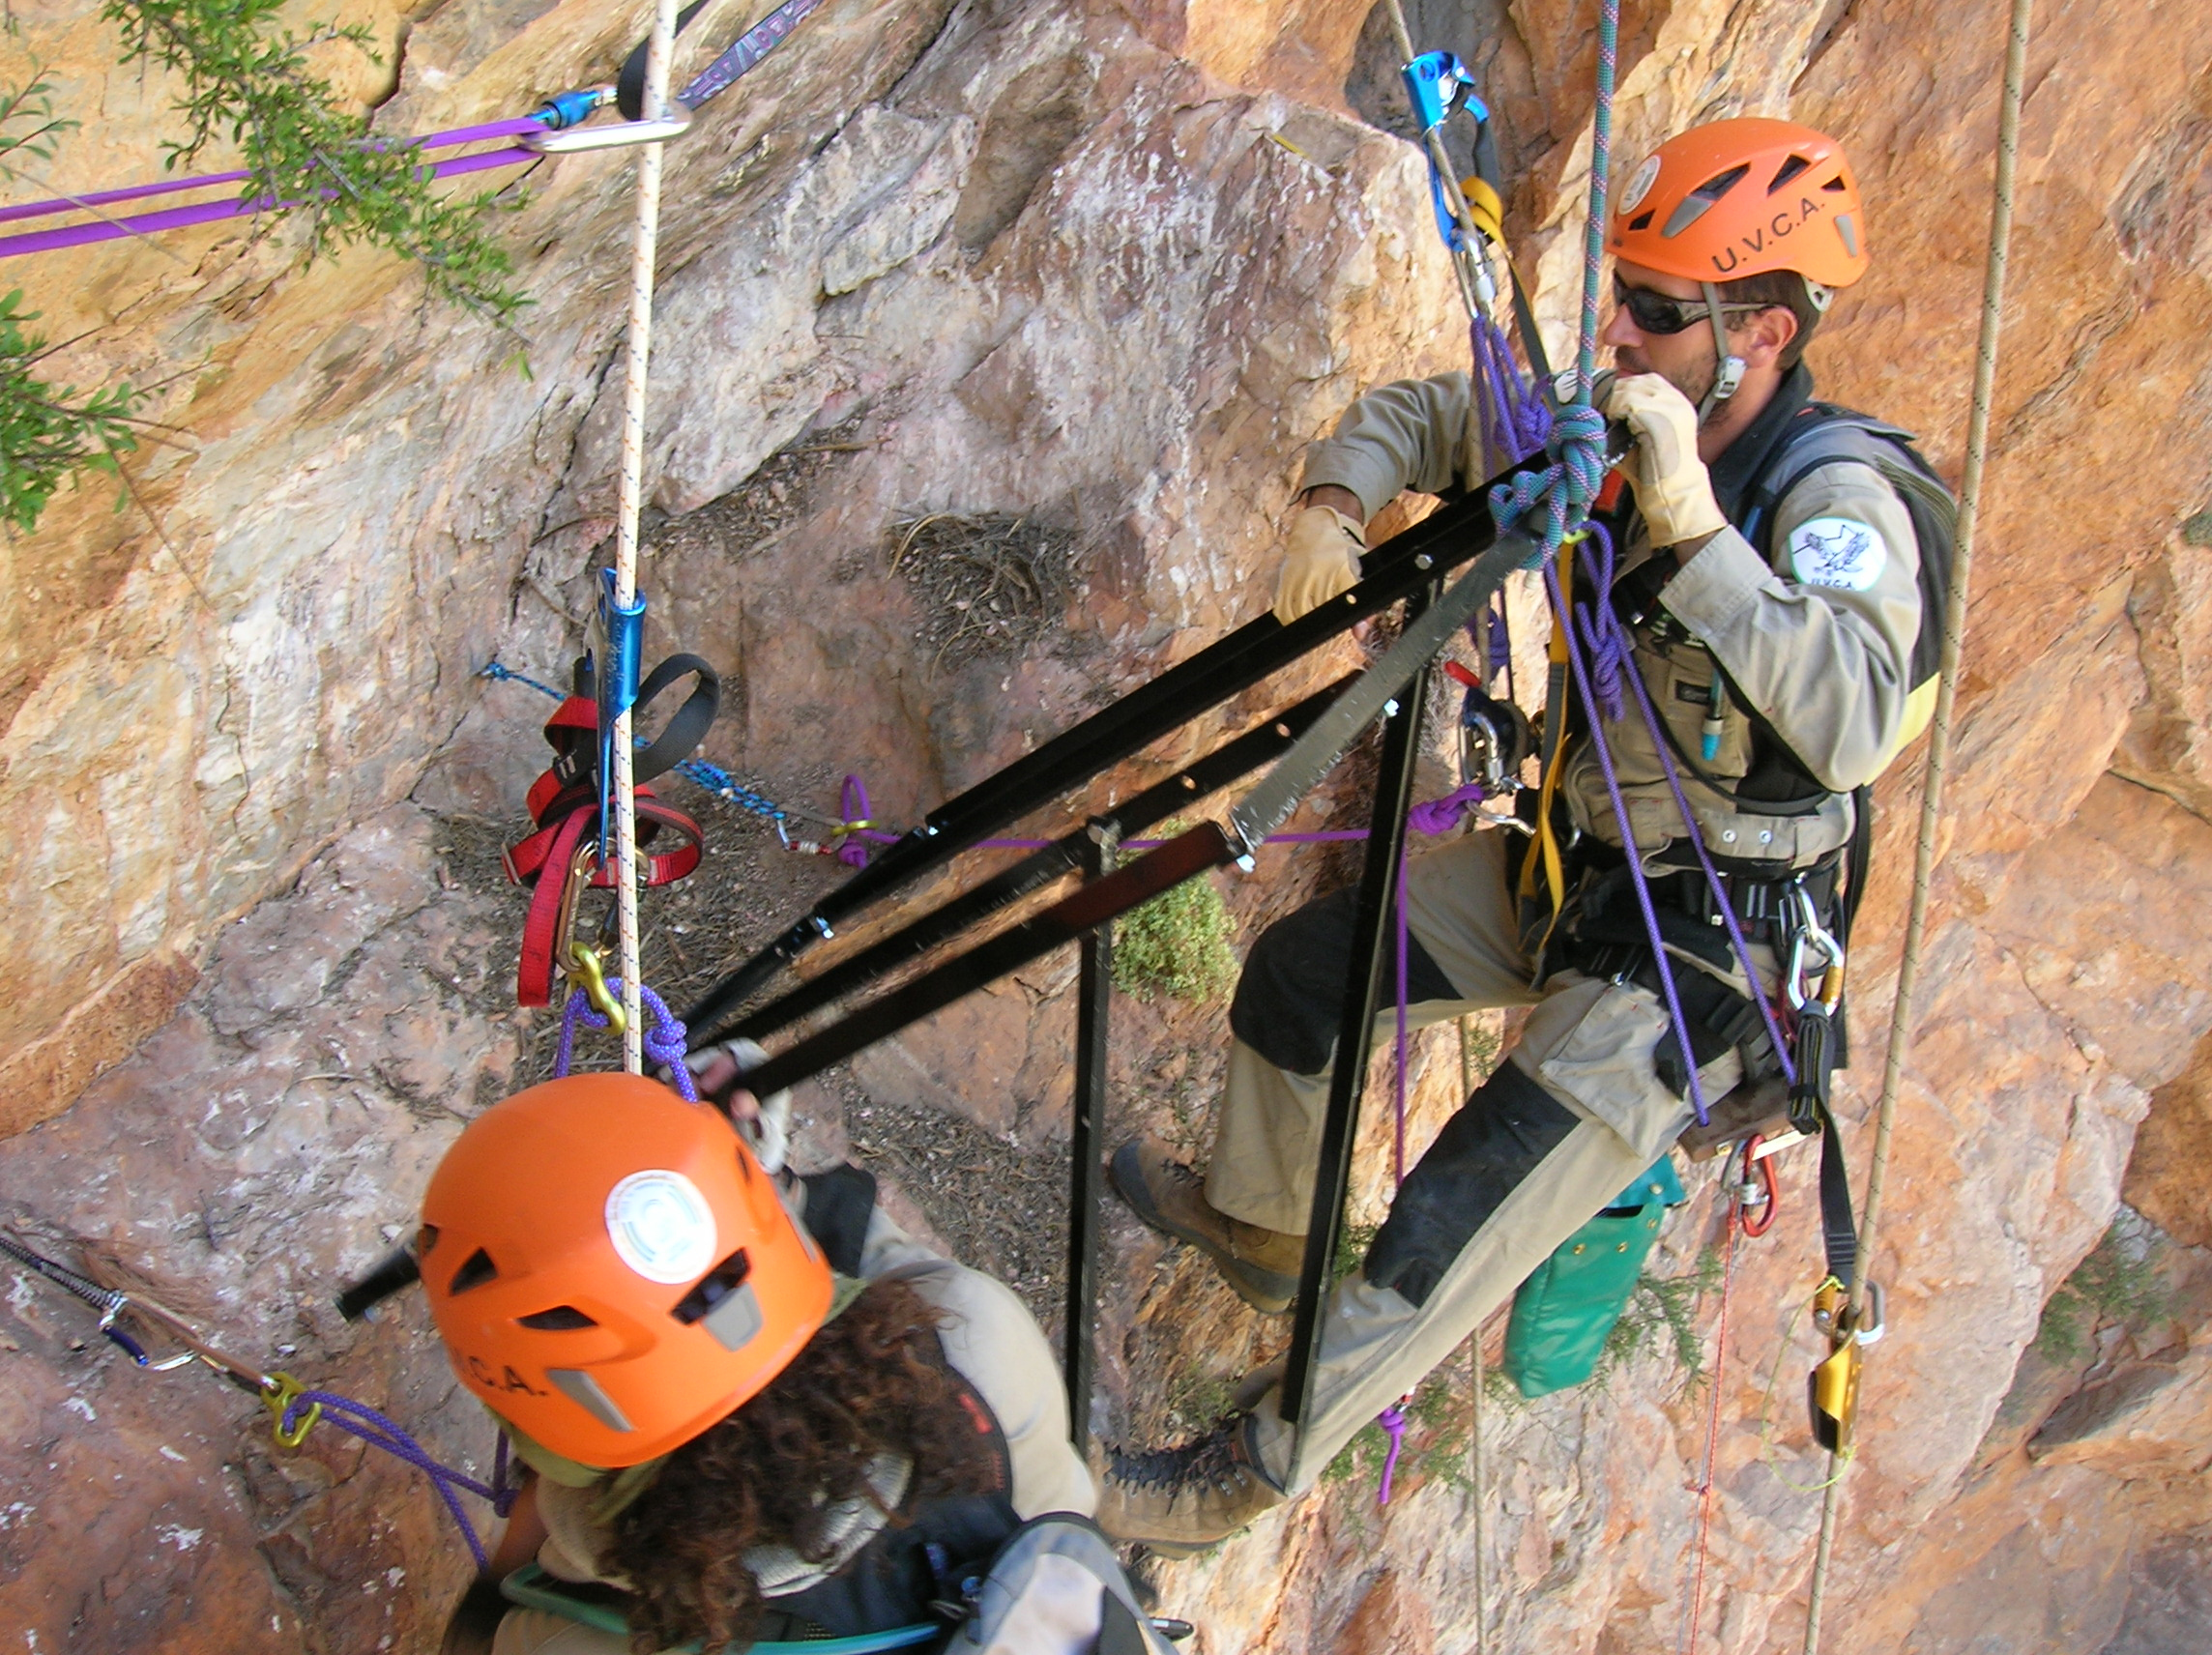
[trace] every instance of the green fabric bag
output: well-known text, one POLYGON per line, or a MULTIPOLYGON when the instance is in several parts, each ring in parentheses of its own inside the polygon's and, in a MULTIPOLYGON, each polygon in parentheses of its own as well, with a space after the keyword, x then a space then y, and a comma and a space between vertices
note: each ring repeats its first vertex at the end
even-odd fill
POLYGON ((1524 1282, 1516 1292, 1501 1365, 1525 1397, 1534 1398, 1579 1384, 1590 1377, 1610 1333, 1628 1305, 1667 1207, 1683 1202, 1685 1193, 1669 1156, 1663 1156, 1608 1206, 1574 1234, 1524 1282))

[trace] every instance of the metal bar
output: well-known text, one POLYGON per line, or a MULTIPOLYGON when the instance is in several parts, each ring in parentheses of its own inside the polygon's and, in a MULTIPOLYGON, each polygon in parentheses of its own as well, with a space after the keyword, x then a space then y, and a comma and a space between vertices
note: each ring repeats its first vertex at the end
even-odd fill
POLYGON ((1121 840, 1146 830, 1282 753, 1355 678, 1350 674, 1164 780, 1092 818, 1090 824, 1033 853, 981 884, 720 1031, 699 1036, 697 1045, 711 1045, 735 1036, 757 1040, 877 978, 960 934, 978 921, 1084 865, 1096 829, 1121 840))
POLYGON ((1234 861, 1240 854, 1220 825, 1207 821, 1101 879, 1075 891, 1056 905, 868 1003, 753 1070, 734 1078, 712 1096, 724 1103, 740 1084, 761 1096, 794 1086, 1058 947, 1078 942, 1084 933, 1205 870, 1234 861))
POLYGON ((1430 668, 1424 663, 1399 695, 1385 724, 1348 973, 1308 1227, 1294 1326, 1281 1393, 1281 1417, 1296 1425, 1311 1408, 1319 1333, 1346 1198, 1379 997, 1382 963, 1389 937, 1397 872, 1403 854, 1430 668))
POLYGON ((683 1017, 693 1029, 714 1026, 859 909, 936 868, 991 832, 1097 774, 1425 585, 1434 573, 1446 571, 1489 549, 1496 538, 1484 490, 1476 490, 1368 553, 1365 579, 1342 596, 1285 627, 1268 615, 1248 624, 945 804, 817 905, 813 911, 711 988, 683 1017))
MULTIPOLYGON (((1107 1089, 1112 965, 1112 921, 1097 924, 1081 942, 1069 1178, 1070 1194, 1063 1339, 1063 1370, 1068 1396, 1070 1438, 1079 1457, 1087 1453, 1093 1380, 1097 1255, 1097 1219, 1102 1188, 1100 1153, 1107 1089)), ((1115 849, 1111 839, 1089 839, 1084 870, 1088 881, 1099 878, 1110 867, 1115 849)))

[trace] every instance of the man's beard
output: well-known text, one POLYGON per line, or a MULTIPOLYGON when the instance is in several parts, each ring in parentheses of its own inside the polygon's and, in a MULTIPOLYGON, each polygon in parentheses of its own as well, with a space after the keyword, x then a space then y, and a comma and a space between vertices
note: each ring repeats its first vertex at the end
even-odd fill
POLYGON ((1686 397, 1694 407, 1700 407, 1718 380, 1718 360, 1703 363, 1686 376, 1663 372, 1648 362, 1639 350, 1616 346, 1614 353, 1616 372, 1623 376, 1657 372, 1686 397))

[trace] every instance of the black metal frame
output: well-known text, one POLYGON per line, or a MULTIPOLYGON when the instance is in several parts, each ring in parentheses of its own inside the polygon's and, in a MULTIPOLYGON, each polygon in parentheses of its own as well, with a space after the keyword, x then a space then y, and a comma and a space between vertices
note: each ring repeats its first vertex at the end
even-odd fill
MULTIPOLYGON (((1298 1425, 1309 1411, 1317 1370, 1320 1330, 1347 1196, 1380 995, 1383 952, 1393 934, 1394 901, 1405 851, 1412 796, 1432 669, 1425 665, 1401 693, 1384 728, 1353 928, 1354 949, 1348 970, 1296 1300, 1292 1342, 1286 1360, 1279 1411, 1286 1422, 1298 1425)), ((1408 601, 1409 617, 1427 602, 1424 595, 1408 601)))
POLYGON ((1340 597, 1285 627, 1270 615, 1253 621, 946 803, 818 903, 810 913, 712 987, 682 1015, 687 1029, 715 1027, 854 914, 938 867, 1014 820, 1051 801, 1297 659, 1489 548, 1497 538, 1482 491, 1441 509, 1367 554, 1365 578, 1340 597))
MULTIPOLYGON (((1093 1384, 1097 1259, 1096 1234, 1102 1189, 1100 1153, 1104 1139, 1109 1053, 1108 1034, 1112 983, 1113 922, 1107 919, 1086 933, 1080 945, 1074 1088, 1070 1147, 1068 1242, 1063 1325, 1063 1379, 1068 1397, 1070 1437, 1078 1455, 1087 1453, 1093 1384)), ((1116 848, 1104 833, 1088 836, 1083 871, 1089 881, 1104 873, 1116 848)))
MULTIPOLYGON (((1241 833, 1264 834, 1266 824, 1232 832, 1208 820, 1122 866, 1110 867, 1119 842, 1289 751, 1344 696, 1337 722, 1371 716, 1380 693, 1356 678, 1339 681, 769 1003, 698 1037, 702 1044, 778 1031, 914 960, 1071 872, 1084 883, 1055 903, 848 1012, 740 1078, 761 1096, 791 1087, 1052 950, 1075 943, 1080 958, 1063 1355, 1073 1437, 1080 1450, 1089 1437, 1111 989, 1112 920, 1198 873, 1248 858, 1241 833)), ((693 1031, 725 1019, 845 917, 942 865, 996 829, 1040 807, 1402 598, 1409 625, 1436 599, 1446 571, 1483 555, 1490 591, 1527 548, 1499 543, 1480 490, 1368 553, 1366 578, 1340 598, 1287 627, 1264 616, 942 806, 684 1012, 693 1031)), ((1431 669, 1420 663, 1383 708, 1383 740, 1357 910, 1355 956, 1348 975, 1284 1391, 1283 1417, 1295 1423, 1309 1411, 1323 1303, 1349 1178, 1431 669)), ((349 1320, 416 1277, 404 1248, 340 1297, 349 1320)), ((1295 775, 1303 756, 1317 774, 1337 731, 1286 759, 1295 775)), ((1297 785, 1278 771, 1274 791, 1288 797, 1297 785)), ((1453 590, 1471 593, 1473 574, 1453 590)))

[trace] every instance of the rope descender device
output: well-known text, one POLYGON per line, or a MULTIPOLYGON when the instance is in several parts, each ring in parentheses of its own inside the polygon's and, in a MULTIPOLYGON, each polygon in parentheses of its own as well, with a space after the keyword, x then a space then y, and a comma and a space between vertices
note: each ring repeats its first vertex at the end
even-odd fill
POLYGON ((290 1374, 278 1372, 262 1377, 259 1388, 260 1401, 272 1417, 272 1437, 278 1445, 291 1451, 302 1446, 310 1431, 323 1415, 320 1402, 309 1403, 295 1418, 290 1418, 296 1403, 309 1388, 290 1374))

